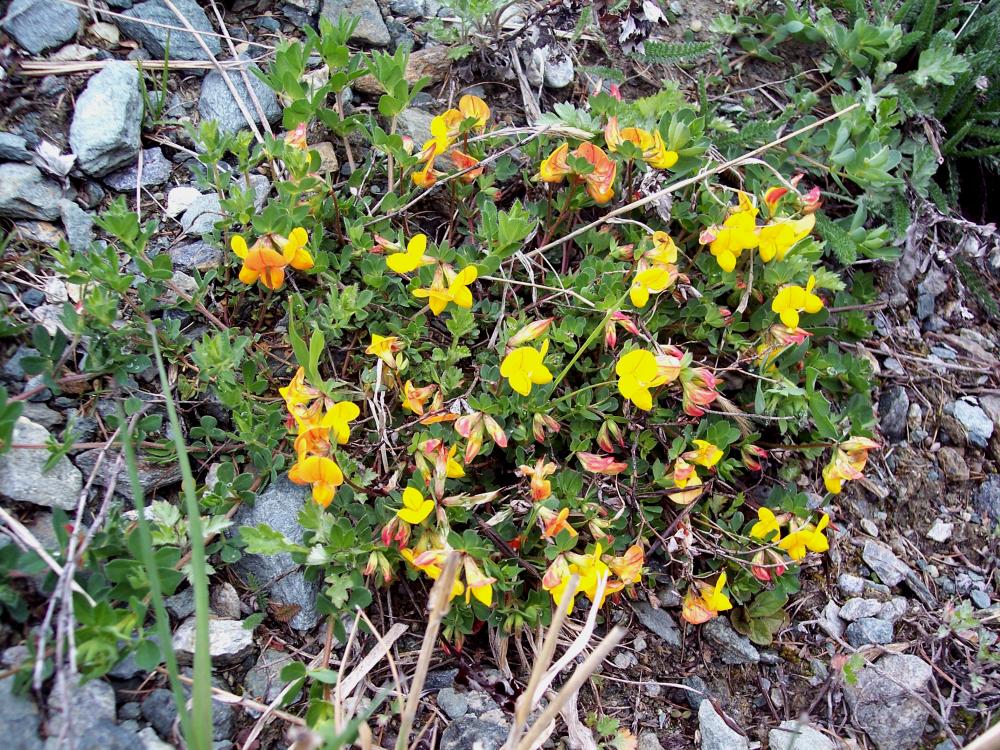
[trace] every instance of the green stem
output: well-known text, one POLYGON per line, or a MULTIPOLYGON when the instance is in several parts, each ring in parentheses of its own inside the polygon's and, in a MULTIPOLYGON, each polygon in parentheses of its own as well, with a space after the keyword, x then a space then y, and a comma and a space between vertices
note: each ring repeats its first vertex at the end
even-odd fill
POLYGON ((211 750, 212 736, 211 663, 209 629, 209 601, 205 546, 201 515, 195 491, 195 483, 175 405, 153 325, 149 322, 146 327, 150 334, 169 421, 173 433, 178 462, 182 475, 182 486, 188 520, 188 529, 191 546, 191 581, 194 592, 196 624, 192 694, 192 734, 187 742, 192 750, 211 750))
POLYGON ((589 384, 550 401, 549 404, 554 404, 566 400, 583 392, 610 385, 614 383, 614 381, 605 381, 595 384, 589 384))
POLYGON ((553 382, 553 390, 558 386, 582 355, 594 342, 603 330, 606 324, 616 310, 617 311, 628 295, 627 290, 606 313, 600 324, 593 330, 588 338, 578 349, 571 360, 559 374, 553 382))
POLYGON ((186 707, 186 697, 178 677, 179 671, 172 643, 169 616, 165 607, 161 581, 154 552, 149 522, 146 517, 144 498, 139 479, 136 459, 131 431, 132 425, 128 424, 124 415, 119 409, 119 417, 121 424, 126 426, 122 434, 122 446, 132 490, 133 501, 138 514, 137 521, 142 560, 149 583, 150 598, 155 614, 155 624, 160 650, 165 661, 171 689, 177 709, 183 736, 190 741, 192 737, 191 717, 186 707))

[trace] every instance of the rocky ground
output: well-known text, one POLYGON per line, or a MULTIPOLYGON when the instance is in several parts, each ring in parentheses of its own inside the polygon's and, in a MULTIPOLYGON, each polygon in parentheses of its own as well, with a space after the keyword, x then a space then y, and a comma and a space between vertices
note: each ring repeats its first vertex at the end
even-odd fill
MULTIPOLYGON (((580 697, 582 709, 618 718, 644 750, 699 747, 706 749, 958 748, 998 704, 996 674, 976 654, 998 620, 995 529, 1000 519, 1000 341, 996 326, 974 325, 963 300, 955 296, 947 247, 909 251, 898 265, 882 270, 875 337, 855 351, 872 362, 880 376, 879 423, 887 448, 872 459, 871 483, 842 495, 831 554, 807 570, 793 620, 770 649, 757 648, 720 618, 697 630, 677 625, 678 596, 666 580, 654 596, 617 613, 631 634, 580 697), (859 649, 874 662, 845 679, 845 665, 830 658, 859 649)), ((184 125, 213 117, 228 131, 248 127, 244 113, 211 63, 171 71, 156 118, 145 112, 134 61, 162 59, 174 16, 163 0, 95 2, 97 20, 85 6, 52 0, 13 0, 1 22, 0 217, 12 233, 0 266, 0 296, 12 317, 56 331, 63 303, 76 300, 77 290, 31 259, 63 239, 76 248, 94 239, 93 212, 118 195, 164 224, 155 251, 170 253, 180 289, 192 284, 191 273, 219 266, 224 252, 201 238, 220 214, 219 195, 194 185, 188 162, 197 156, 184 125)), ((526 113, 507 69, 450 62, 447 51, 419 30, 441 8, 435 0, 339 0, 237 1, 226 7, 172 0, 194 28, 212 36, 171 31, 169 58, 179 63, 237 56, 266 57, 281 36, 299 36, 303 26, 344 11, 359 18, 354 44, 390 49, 413 44, 412 76, 429 75, 435 83, 398 119, 401 132, 423 142, 433 113, 457 92, 485 91, 498 102, 501 118, 523 123, 526 113), (219 37, 221 16, 229 38, 219 37)), ((45 545, 55 545, 50 509, 73 509, 85 479, 127 495, 128 481, 107 461, 94 471, 115 401, 92 391, 55 396, 18 364, 36 351, 27 343, 0 338, 0 378, 12 394, 31 392, 12 439, 16 445, 43 446, 70 425, 79 445, 44 473, 45 450, 18 449, 0 457, 0 493, 5 508, 45 545)), ((266 705, 284 689, 277 673, 288 659, 317 653, 324 643, 312 585, 286 556, 248 556, 214 578, 212 654, 219 689, 266 705), (257 605, 246 581, 271 581, 270 598, 299 607, 287 623, 271 620, 251 630, 241 626, 257 605)), ((15 695, 11 676, 27 656, 28 629, 5 622, 0 641, 0 734, 14 750, 52 747, 69 710, 78 750, 174 747, 175 712, 162 675, 146 673, 127 658, 103 680, 68 686, 71 703, 58 685, 49 696, 15 695)), ((440 656, 424 696, 441 717, 436 739, 442 749, 499 748, 505 739, 514 684, 485 646, 472 645, 465 653, 440 656)), ((581 94, 590 84, 564 40, 578 11, 550 3, 553 16, 516 40, 528 83, 542 87, 542 105, 581 94)), ((281 479, 235 516, 237 525, 264 522, 295 539, 304 491, 281 479)), ((216 749, 244 747, 259 712, 244 702, 220 700, 213 705, 216 749)), ((193 602, 190 589, 169 598, 176 650, 190 660, 193 602)), ((172 497, 181 474, 174 466, 146 462, 139 476, 146 493, 172 497)), ((249 77, 261 109, 251 112, 254 125, 279 127, 281 106, 267 86, 249 77)), ((674 22, 662 34, 703 28, 703 5, 670 3, 674 22)), ((283 726, 277 721, 249 747, 286 747, 283 726)), ((329 142, 319 144, 327 173, 338 173, 343 154, 329 142)), ((349 105, 366 112, 376 101, 362 80, 349 105)), ((408 634, 400 640, 403 665, 412 664, 420 640, 408 634)), ((263 174, 253 184, 260 207, 272 187, 263 174)), ((154 373, 139 373, 136 387, 153 388, 154 373)), ((197 335, 197 321, 179 312, 188 335, 197 335)))

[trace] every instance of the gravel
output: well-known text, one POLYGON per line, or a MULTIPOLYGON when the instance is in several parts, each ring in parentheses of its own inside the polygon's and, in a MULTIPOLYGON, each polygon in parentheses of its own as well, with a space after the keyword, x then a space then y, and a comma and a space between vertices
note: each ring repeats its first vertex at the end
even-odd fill
MULTIPOLYGON (((222 133, 231 133, 248 128, 247 120, 220 72, 213 70, 206 75, 202 85, 198 106, 199 112, 203 120, 216 120, 222 133)), ((258 78, 254 71, 261 72, 257 65, 251 64, 246 66, 247 77, 250 82, 250 88, 259 102, 264 115, 268 122, 274 123, 281 117, 282 111, 274 92, 268 85, 258 78)), ((260 116, 242 76, 234 72, 230 72, 229 77, 240 99, 256 125, 262 124, 260 116)))
MULTIPOLYGON (((167 738, 171 736, 174 723, 178 716, 171 691, 160 688, 152 691, 142 704, 142 715, 162 738, 167 738)), ((234 718, 233 706, 213 699, 212 707, 213 739, 217 741, 226 740, 232 737, 234 718)), ((190 694, 190 689, 185 686, 185 692, 190 694)))
POLYGON ((672 616, 662 609, 653 606, 647 602, 639 601, 632 604, 637 617, 641 624, 657 636, 668 646, 679 649, 681 645, 681 638, 679 629, 672 616))
POLYGON ((848 625, 845 632, 847 641, 856 648, 864 645, 877 644, 887 644, 892 642, 893 636, 893 627, 892 623, 873 617, 863 617, 848 625))
POLYGON ((749 743, 747 738, 732 729, 716 711, 710 700, 703 700, 700 705, 698 711, 699 726, 701 737, 701 750, 749 750, 749 743))
POLYGON ((0 216, 15 219, 29 219, 54 220, 60 217, 59 203, 63 196, 63 191, 57 183, 47 178, 33 165, 16 163, 2 163, 0 167, 0 216))
POLYGON ((442 734, 439 746, 440 750, 499 750, 505 744, 509 730, 502 725, 466 715, 450 723, 442 734))
POLYGON ((863 560, 878 576, 883 583, 890 587, 898 584, 906 577, 910 570, 890 549, 871 540, 866 540, 862 554, 863 560))
POLYGON ((865 617, 873 617, 877 616, 883 606, 881 601, 856 597, 848 600, 842 605, 839 614, 842 619, 852 622, 865 617))
POLYGON ((73 152, 77 158, 77 165, 84 173, 97 177, 103 176, 135 159, 139 151, 143 104, 139 90, 140 82, 138 70, 126 62, 112 61, 90 78, 86 88, 77 100, 70 129, 69 140, 73 152))
POLYGON ((468 700, 466 694, 449 687, 439 691, 437 695, 437 704, 448 717, 453 720, 459 719, 468 712, 468 700))
MULTIPOLYGON (((113 722, 115 718, 116 701, 114 689, 107 683, 101 680, 93 680, 85 682, 70 682, 68 711, 71 731, 75 737, 102 722, 113 722)), ((46 730, 49 736, 58 736, 66 719, 67 707, 64 702, 63 690, 59 682, 62 678, 58 677, 48 696, 49 719, 46 724, 46 730)))
POLYGON ((919 744, 929 713, 923 704, 911 693, 921 693, 932 676, 931 667, 917 656, 893 654, 884 656, 877 662, 862 669, 854 685, 846 684, 844 688, 846 699, 859 726, 864 729, 879 750, 909 750, 919 744))
MULTIPOLYGON (((139 42, 153 56, 162 59, 167 51, 167 38, 169 33, 169 57, 173 60, 203 60, 207 56, 194 34, 186 31, 179 31, 145 23, 143 21, 175 27, 181 25, 179 20, 163 0, 149 0, 135 5, 123 14, 128 18, 114 18, 115 22, 126 36, 139 42)), ((173 0, 173 4, 187 19, 196 31, 209 32, 200 37, 213 55, 219 55, 221 48, 219 37, 213 35, 214 29, 205 13, 195 0, 173 0)))
POLYGON ((980 484, 973 497, 973 504, 977 511, 985 515, 994 523, 1000 520, 1000 474, 991 474, 980 484))
POLYGON ((378 5, 375 0, 324 0, 321 11, 321 18, 326 18, 335 23, 340 15, 357 18, 357 25, 349 41, 380 47, 388 46, 391 41, 391 37, 378 5))
POLYGON ((66 3, 50 0, 13 0, 0 24, 4 31, 33 56, 49 49, 57 47, 73 38, 78 30, 80 19, 79 9, 66 3))
POLYGON ((173 166, 171 162, 164 156, 160 146, 142 150, 142 171, 140 176, 138 163, 130 165, 112 173, 104 178, 104 184, 116 192, 134 192, 138 186, 147 187, 153 187, 162 185, 169 179, 173 166))
POLYGON ((953 533, 954 525, 953 523, 946 522, 939 518, 934 521, 931 527, 926 533, 927 538, 939 543, 943 543, 948 541, 953 533))
POLYGON ((715 617, 702 627, 702 634, 709 644, 718 651, 724 663, 731 665, 755 664, 760 661, 760 655, 758 651, 748 638, 738 633, 733 629, 728 620, 722 617, 715 617))
POLYGON ((168 612, 175 618, 179 620, 185 619, 194 613, 195 608, 194 595, 193 589, 189 587, 182 591, 165 599, 165 606, 168 612))
POLYGON ((862 595, 864 591, 864 579, 858 576, 844 573, 839 575, 837 581, 837 586, 843 595, 849 597, 858 597, 862 595))
MULTIPOLYGON (((44 473, 44 466, 49 456, 48 451, 43 449, 14 449, 0 456, 0 495, 14 501, 70 510, 76 507, 83 482, 82 473, 64 456, 60 457, 51 470, 44 473)), ((19 417, 14 427, 11 442, 17 443, 45 445, 51 436, 44 427, 24 417, 19 417)))
POLYGON ((134 750, 136 746, 137 735, 124 727, 116 725, 113 721, 102 720, 93 724, 76 740, 70 742, 70 747, 74 750, 134 750))
POLYGON ((39 711, 33 700, 27 696, 13 693, 15 679, 11 676, 0 680, 0 733, 4 737, 4 750, 41 750, 43 743, 37 735, 40 722, 39 711))

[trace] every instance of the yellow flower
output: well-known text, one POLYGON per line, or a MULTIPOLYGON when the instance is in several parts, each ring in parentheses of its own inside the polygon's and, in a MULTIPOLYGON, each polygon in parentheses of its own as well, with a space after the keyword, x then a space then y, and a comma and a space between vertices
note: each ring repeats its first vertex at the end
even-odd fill
POLYGON ((658 131, 651 132, 636 127, 618 128, 617 117, 611 117, 605 129, 605 140, 611 152, 617 152, 623 142, 629 142, 638 148, 642 153, 642 157, 645 162, 658 169, 669 169, 678 161, 678 154, 667 149, 658 131))
POLYGON ((493 584, 497 579, 484 575, 473 558, 466 554, 463 559, 464 564, 465 582, 466 588, 465 592, 467 605, 470 601, 472 596, 486 606, 491 608, 493 601, 493 584))
POLYGON ((541 164, 539 170, 539 178, 543 181, 553 183, 560 183, 572 170, 568 167, 567 160, 570 145, 563 143, 547 156, 541 164))
POLYGON ((652 407, 652 396, 650 389, 663 384, 669 379, 662 374, 655 355, 648 351, 639 349, 630 352, 622 356, 617 362, 615 371, 618 376, 618 389, 622 396, 644 411, 649 411, 652 407))
MULTIPOLYGON (((443 563, 449 550, 430 550, 417 554, 413 549, 403 548, 400 553, 407 562, 415 568, 423 572, 433 580, 437 580, 443 571, 443 563)), ((461 581, 460 576, 456 576, 449 597, 449 601, 464 593, 465 588, 461 581)))
POLYGON ((543 538, 555 538, 561 531, 565 530, 570 536, 574 537, 578 536, 578 532, 568 523, 569 507, 562 508, 558 513, 544 506, 538 507, 538 515, 543 524, 542 534, 543 538))
POLYGON ((534 467, 522 465, 518 469, 523 476, 530 478, 530 487, 532 499, 537 502, 547 499, 551 494, 551 481, 546 478, 557 470, 557 464, 551 462, 546 463, 544 458, 538 458, 534 467))
POLYGON ((628 548, 622 557, 615 557, 610 561, 609 566, 612 572, 626 585, 631 584, 638 583, 641 578, 644 561, 644 553, 642 547, 636 544, 628 548))
POLYGON ((816 282, 815 275, 810 275, 805 288, 797 285, 786 285, 781 288, 772 302, 771 308, 773 312, 778 313, 782 323, 789 328, 793 329, 798 328, 800 312, 816 313, 823 309, 823 300, 813 292, 816 282))
MULTIPOLYGON (((564 555, 558 555, 549 566, 543 576, 542 583, 543 589, 549 592, 555 604, 559 604, 573 574, 564 555)), ((570 601, 566 614, 571 614, 574 606, 575 596, 570 601)))
POLYGON ((341 445, 348 443, 350 436, 350 423, 360 415, 360 408, 352 402, 337 402, 318 420, 301 420, 299 434, 294 443, 294 449, 297 455, 301 456, 307 453, 325 453, 329 451, 331 439, 341 445))
POLYGON ((757 210, 745 193, 739 192, 739 207, 726 218, 721 227, 711 229, 703 234, 701 240, 710 244, 710 251, 724 271, 732 272, 740 255, 744 250, 757 247, 759 240, 756 224, 757 210))
POLYGON ((723 570, 714 586, 705 582, 695 581, 693 586, 689 587, 684 599, 682 609, 682 618, 692 624, 701 624, 717 616, 719 612, 731 609, 732 605, 728 597, 722 590, 727 580, 726 574, 723 570))
POLYGON ((602 547, 600 543, 596 543, 593 553, 588 556, 570 556, 571 560, 575 559, 579 561, 570 567, 572 572, 580 576, 579 590, 599 606, 603 606, 605 598, 612 592, 606 587, 600 602, 596 601, 598 583, 601 578, 610 579, 610 570, 608 566, 602 559, 602 547))
POLYGON ((288 478, 295 484, 311 484, 313 500, 324 507, 328 506, 334 495, 336 488, 344 483, 344 475, 340 468, 333 459, 322 456, 309 456, 300 459, 289 471, 288 478))
POLYGON ((406 487, 403 492, 402 499, 403 507, 396 511, 396 515, 399 519, 413 525, 417 525, 424 521, 431 513, 434 510, 435 504, 433 499, 425 499, 421 493, 416 489, 411 487, 406 487))
POLYGON ((778 546, 785 551, 794 560, 800 560, 804 558, 809 550, 818 554, 829 550, 829 543, 823 533, 829 522, 829 516, 824 514, 817 525, 807 524, 789 534, 778 542, 778 546))
POLYGON ((251 286, 259 280, 265 287, 272 290, 278 290, 283 284, 285 273, 284 269, 288 264, 287 259, 275 249, 272 242, 266 237, 259 238, 252 247, 248 248, 246 241, 241 235, 233 235, 230 244, 233 251, 243 262, 239 275, 240 282, 251 286))
POLYGON ((757 515, 759 520, 754 524, 750 531, 750 536, 757 539, 774 542, 780 538, 780 523, 774 513, 769 509, 763 506, 758 508, 757 515))
POLYGON ((287 410, 298 419, 305 414, 307 406, 321 395, 320 391, 312 387, 306 382, 304 368, 299 367, 288 385, 279 389, 279 393, 285 401, 287 410))
POLYGON ((815 214, 808 214, 802 218, 797 220, 785 219, 772 221, 760 228, 759 235, 759 251, 762 261, 766 263, 774 259, 782 261, 789 249, 811 232, 815 224, 815 214))
POLYGON ((500 369, 500 374, 507 378, 513 390, 525 396, 529 395, 533 385, 543 385, 552 381, 553 376, 543 361, 548 349, 548 340, 544 340, 539 350, 528 346, 515 348, 504 357, 500 369))
POLYGON ((419 416, 424 415, 426 400, 432 396, 436 388, 435 384, 419 388, 414 386, 410 380, 406 380, 403 390, 404 399, 401 404, 403 408, 408 410, 419 416))
POLYGON ((710 468, 716 465, 722 457, 723 453, 719 448, 710 442, 705 440, 695 439, 693 443, 697 450, 685 452, 682 457, 689 462, 697 464, 706 468, 710 468))
POLYGON ((434 315, 440 315, 446 308, 449 303, 465 309, 471 308, 473 303, 472 293, 468 286, 474 282, 478 276, 478 272, 474 264, 466 267, 460 272, 455 274, 447 287, 445 287, 441 278, 436 276, 434 282, 430 288, 419 288, 412 291, 415 298, 422 299, 426 298, 430 309, 434 315))
POLYGON ((301 227, 296 227, 290 233, 287 239, 279 235, 273 235, 273 241, 282 251, 282 255, 292 267, 298 270, 307 270, 313 267, 314 261, 306 246, 308 242, 308 233, 301 227))
POLYGON ((656 264, 636 274, 633 280, 629 293, 632 304, 638 308, 642 308, 647 304, 650 294, 659 293, 672 286, 676 278, 676 268, 672 266, 665 266, 656 264))
POLYGON ((446 470, 446 476, 449 478, 460 478, 465 476, 464 468, 461 463, 454 459, 457 452, 457 444, 450 448, 447 455, 446 470))
POLYGON ((409 240, 406 251, 386 256, 386 266, 395 272, 402 274, 409 273, 432 260, 424 257, 427 245, 427 236, 421 233, 416 235, 409 240))
POLYGON ((480 130, 484 129, 490 117, 491 113, 489 106, 480 97, 473 95, 465 95, 460 98, 459 102, 458 109, 464 119, 470 119, 475 118, 476 121, 473 127, 480 130))
POLYGON ((371 335, 371 342, 365 351, 366 354, 373 355, 384 361, 389 367, 395 367, 394 353, 399 351, 402 347, 398 337, 392 336, 383 336, 373 333, 371 335))
POLYGON ((678 256, 678 249, 675 243, 668 233, 663 231, 655 231, 652 236, 653 250, 645 256, 652 262, 663 265, 676 264, 678 256))
POLYGON ((839 494, 842 490, 844 481, 861 479, 867 462, 869 450, 880 448, 878 443, 868 438, 860 437, 853 437, 837 446, 829 464, 824 468, 822 473, 827 490, 832 494, 839 494))
POLYGON ((674 470, 671 477, 675 488, 681 491, 673 491, 668 496, 671 501, 679 505, 689 505, 700 497, 702 490, 703 482, 695 467, 680 457, 675 461, 674 470))

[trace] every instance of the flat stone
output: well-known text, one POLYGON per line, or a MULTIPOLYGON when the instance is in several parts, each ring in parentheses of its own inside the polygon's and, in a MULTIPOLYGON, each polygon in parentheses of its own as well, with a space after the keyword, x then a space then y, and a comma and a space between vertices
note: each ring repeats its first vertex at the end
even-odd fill
POLYGON ((438 706, 450 719, 455 720, 460 718, 468 712, 468 700, 466 694, 449 687, 439 691, 437 695, 437 702, 438 706))
POLYGON ((140 176, 137 162, 114 172, 104 178, 104 184, 116 192, 134 192, 138 186, 150 187, 163 185, 170 177, 174 165, 164 156, 160 146, 142 150, 142 171, 140 176))
POLYGON ((388 46, 391 41, 390 34, 377 3, 373 0, 324 0, 321 11, 321 18, 325 18, 335 23, 340 15, 351 18, 357 19, 357 25, 349 41, 380 47, 388 46))
POLYGON ((245 692, 260 702, 268 704, 276 700, 287 685, 280 677, 281 671, 295 659, 291 654, 273 649, 268 649, 262 652, 255 665, 249 670, 243 683, 245 692))
POLYGON ((881 645, 891 643, 893 639, 893 624, 874 617, 863 617, 848 625, 845 632, 847 641, 856 648, 866 645, 876 644, 881 645))
POLYGON ((987 517, 994 523, 1000 520, 1000 474, 990 474, 978 488, 973 496, 973 504, 976 510, 987 517))
POLYGON ((946 522, 939 518, 934 521, 931 527, 926 533, 927 538, 939 543, 943 543, 948 541, 953 533, 954 525, 953 523, 946 522))
MULTIPOLYGON (((135 5, 123 14, 128 18, 114 18, 115 22, 126 36, 137 41, 153 56, 163 59, 166 54, 169 34, 169 58, 173 60, 202 60, 206 58, 205 52, 193 33, 176 29, 184 25, 163 0, 148 0, 135 5), (157 27, 144 21, 163 25, 157 27), (162 26, 175 27, 169 29, 162 26)), ((214 30, 206 14, 194 0, 173 0, 174 5, 180 13, 184 15, 196 31, 213 33, 214 30)), ((219 55, 221 48, 219 37, 202 33, 201 40, 213 55, 219 55)))
POLYGON ((194 592, 192 588, 188 587, 180 592, 165 599, 165 606, 168 612, 175 618, 179 620, 185 619, 195 612, 194 592))
POLYGON ((40 403, 33 403, 29 401, 22 404, 22 416, 50 430, 63 422, 63 415, 59 412, 55 411, 40 403))
POLYGON ((143 102, 139 91, 140 81, 138 72, 134 66, 124 62, 112 61, 89 80, 86 88, 77 100, 70 129, 69 142, 80 170, 94 177, 103 176, 135 159, 140 149, 140 131, 143 112, 143 102))
POLYGON ((681 648, 681 635, 676 623, 669 613, 644 601, 636 601, 632 606, 640 623, 657 636, 667 645, 673 648, 681 648))
POLYGON ((828 737, 805 723, 797 721, 784 721, 779 726, 768 733, 768 750, 835 750, 835 745, 828 737))
POLYGON ((116 701, 114 689, 107 683, 99 679, 82 682, 78 681, 70 683, 68 707, 64 700, 58 677, 48 696, 49 721, 45 724, 48 735, 58 737, 68 714, 72 734, 77 737, 101 722, 111 722, 115 720, 116 701))
POLYGON ((837 583, 838 587, 843 595, 849 597, 856 597, 861 596, 864 590, 864 579, 855 575, 845 573, 838 576, 837 583))
POLYGON ((62 188, 55 182, 47 178, 33 165, 16 163, 2 163, 0 167, 0 216, 16 219, 25 218, 29 219, 54 220, 60 217, 59 203, 63 196, 62 188))
POLYGON ((213 587, 211 591, 210 604, 212 611, 219 617, 231 619, 239 619, 241 616, 241 605, 238 593, 230 583, 223 582, 213 587))
MULTIPOLYGON (((147 497, 162 487, 177 484, 181 479, 181 471, 176 462, 156 464, 144 459, 141 455, 136 459, 141 490, 147 497)), ((94 468, 100 452, 98 448, 82 452, 75 456, 74 461, 81 471, 88 475, 94 468)), ((115 493, 127 499, 132 497, 131 481, 127 468, 123 465, 118 472, 115 487, 115 493)), ((94 484, 101 487, 108 487, 112 481, 112 472, 115 462, 106 458, 95 476, 94 484)))
POLYGON ((77 252, 86 252, 94 238, 94 221, 92 216, 85 211, 75 202, 64 199, 59 202, 60 212, 66 234, 66 238, 71 248, 77 252))
POLYGON ((876 617, 882 606, 882 602, 872 599, 867 599, 856 597, 848 600, 842 605, 839 614, 842 619, 852 622, 864 617, 876 617))
POLYGON ((904 597, 893 597, 890 601, 882 603, 877 616, 880 619, 893 624, 909 610, 909 601, 904 597))
POLYGON ((141 742, 141 746, 142 750, 175 750, 174 746, 161 740, 153 727, 149 726, 139 731, 137 735, 141 742))
MULTIPOLYGON (((170 737, 177 717, 177 712, 172 691, 160 688, 152 691, 142 703, 142 715, 161 737, 170 737)), ((232 736, 234 719, 232 706, 217 700, 213 700, 211 710, 213 730, 213 739, 218 741, 227 740, 232 736)), ((190 696, 190 687, 184 685, 184 692, 190 696)))
MULTIPOLYGON (((238 664, 251 654, 254 647, 252 630, 245 628, 241 620, 209 619, 209 638, 212 663, 217 666, 232 666, 238 664)), ((192 617, 178 627, 173 636, 173 644, 179 662, 190 664, 194 657, 196 620, 192 617)))
MULTIPOLYGON (((231 133, 248 128, 247 120, 221 73, 213 69, 204 78, 198 105, 199 112, 203 120, 216 120, 222 133, 231 133)), ((266 120, 272 123, 281 118, 282 110, 272 89, 255 75, 255 71, 259 72, 259 68, 254 64, 248 64, 246 68, 251 90, 256 95, 266 120)), ((230 80, 254 123, 259 125, 261 121, 260 115, 248 91, 246 84, 238 71, 233 70, 228 72, 230 80)))
POLYGON ((22 136, 8 132, 0 132, 0 161, 31 162, 33 157, 31 151, 28 149, 26 140, 22 136))
POLYGON ((135 750, 137 735, 123 726, 116 725, 112 720, 102 720, 91 725, 78 739, 70 740, 70 746, 75 750, 135 750))
POLYGON ((442 734, 439 746, 440 750, 499 750, 504 746, 509 732, 508 728, 496 723, 485 721, 478 718, 466 715, 450 723, 442 734))
MULTIPOLYGON (((430 79, 431 83, 436 83, 442 80, 455 62, 449 57, 449 47, 442 45, 431 45, 410 53, 404 72, 404 79, 411 84, 425 77, 430 79)), ((352 88, 364 93, 375 95, 384 93, 384 89, 372 75, 364 75, 352 83, 352 88)), ((424 145, 422 140, 417 147, 424 145)), ((397 133, 399 123, 397 118, 397 133)))
POLYGON ((720 655, 724 663, 731 665, 754 664, 760 662, 760 653, 747 637, 736 632, 732 627, 727 619, 723 617, 715 617, 704 625, 702 629, 702 634, 708 642, 720 655))
POLYGON ((419 150, 431 136, 430 127, 433 115, 421 109, 414 107, 408 107, 397 116, 397 133, 404 137, 410 137, 413 141, 415 150, 419 150))
POLYGON ((749 743, 747 738, 732 729, 717 712, 709 700, 702 700, 698 710, 699 729, 701 737, 700 750, 749 750, 749 743))
POLYGON ((993 433, 994 425, 992 420, 974 399, 970 397, 965 397, 954 402, 953 409, 953 414, 965 430, 968 440, 971 444, 982 448, 986 448, 993 433))
MULTIPOLYGON (((320 583, 306 579, 300 566, 294 562, 288 552, 275 555, 245 554, 234 567, 244 577, 251 576, 260 585, 267 589, 271 601, 285 605, 294 605, 300 607, 289 623, 294 629, 305 630, 312 628, 319 620, 316 604, 320 583)), ((253 506, 242 505, 234 517, 234 527, 266 525, 280 532, 293 542, 302 543, 304 532, 298 521, 298 515, 310 494, 308 489, 290 482, 286 477, 282 476, 256 497, 253 506)))
POLYGON ((192 204, 196 200, 202 195, 198 188, 191 186, 179 186, 169 190, 167 197, 166 214, 171 217, 176 217, 185 212, 192 204))
POLYGON ((863 560, 878 576, 883 583, 890 587, 899 584, 911 570, 887 547, 871 540, 866 540, 862 554, 863 560))
POLYGON ((17 43, 31 54, 36 55, 48 49, 60 46, 74 37, 78 31, 80 18, 79 9, 69 4, 50 0, 13 0, 0 24, 4 31, 12 37, 17 43))
POLYGON ((38 708, 29 695, 20 695, 13 692, 15 680, 12 676, 0 680, 0 732, 4 738, 3 745, 6 750, 41 750, 45 745, 38 735, 40 717, 38 708))
MULTIPOLYGON (((60 457, 51 470, 43 472, 49 454, 46 449, 26 449, 15 448, 0 456, 0 495, 14 501, 70 510, 76 507, 83 484, 81 472, 64 456, 60 457)), ((12 443, 45 445, 51 434, 42 426, 22 416, 16 421, 12 435, 12 443)))
POLYGON ((882 657, 873 665, 868 665, 859 671, 856 683, 844 685, 845 696, 857 723, 868 735, 879 750, 912 750, 920 741, 930 712, 910 693, 922 693, 932 676, 932 668, 920 658, 912 655, 891 654, 882 657))
POLYGON ((637 738, 636 750, 665 750, 654 732, 648 731, 639 734, 637 738))

